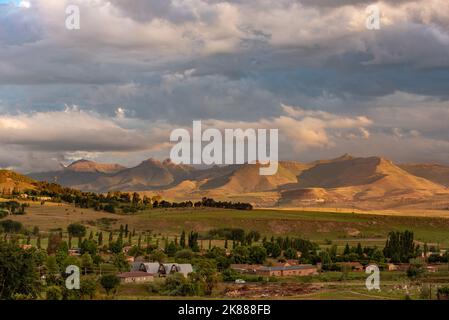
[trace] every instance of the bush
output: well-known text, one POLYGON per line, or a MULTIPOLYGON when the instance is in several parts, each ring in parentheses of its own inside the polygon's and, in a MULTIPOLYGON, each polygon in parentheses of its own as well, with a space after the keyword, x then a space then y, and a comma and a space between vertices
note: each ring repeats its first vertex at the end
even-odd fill
POLYGON ((175 257, 178 261, 178 259, 183 259, 188 260, 192 259, 194 255, 191 249, 183 249, 177 252, 176 251, 175 257))
POLYGON ((238 279, 242 277, 241 276, 238 272, 230 268, 223 271, 222 274, 223 281, 228 282, 233 282, 238 279))
POLYGON ((102 286, 105 290, 108 295, 112 291, 114 294, 120 283, 120 279, 115 275, 111 275, 113 274, 109 275, 105 275, 100 278, 100 282, 102 286))
POLYGON ((23 230, 23 227, 21 223, 19 222, 13 221, 8 219, 8 220, 1 221, 0 224, 1 228, 3 229, 5 233, 18 233, 23 230))
POLYGON ((51 286, 47 288, 46 295, 46 299, 49 300, 62 300, 63 297, 61 288, 58 286, 51 286))
POLYGON ((5 218, 7 215, 8 217, 9 212, 5 210, 1 209, 0 210, 0 219, 5 218))
POLYGON ((162 289, 162 293, 172 296, 193 296, 199 294, 199 290, 198 283, 186 278, 180 273, 176 273, 168 276, 166 279, 164 288, 162 289))
POLYGON ((423 262, 417 259, 412 259, 411 261, 410 259, 410 264, 408 268, 406 273, 409 278, 414 279, 421 277, 425 272, 427 270, 425 270, 423 262))
POLYGON ((446 286, 438 288, 437 295, 438 300, 449 300, 449 286, 446 286))

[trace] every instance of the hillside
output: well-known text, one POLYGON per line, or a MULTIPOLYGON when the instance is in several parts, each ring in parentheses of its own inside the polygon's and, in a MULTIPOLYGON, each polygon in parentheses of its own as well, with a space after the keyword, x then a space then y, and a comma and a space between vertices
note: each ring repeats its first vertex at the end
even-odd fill
POLYGON ((28 177, 9 170, 0 170, 0 191, 3 193, 11 193, 14 189, 22 191, 29 189, 33 189, 35 188, 34 184, 36 181, 28 177))
POLYGON ((263 176, 259 174, 260 164, 249 164, 225 167, 227 171, 224 174, 208 179, 206 183, 201 186, 202 190, 218 189, 230 193, 241 193, 269 191, 278 189, 282 186, 298 182, 297 176, 304 170, 309 167, 308 165, 294 162, 284 162, 279 162, 278 171, 275 175, 269 176, 263 176))
POLYGON ((398 166, 413 175, 418 176, 439 184, 449 187, 449 166, 447 166, 436 164, 402 164, 398 166))
POLYGON ((280 203, 285 204, 298 204, 298 202, 306 203, 311 201, 320 202, 341 202, 380 201, 384 202, 391 201, 401 201, 405 199, 414 200, 423 199, 434 195, 447 193, 446 188, 441 185, 411 174, 397 166, 390 161, 379 157, 359 158, 346 156, 329 161, 321 162, 309 169, 302 172, 299 177, 299 181, 295 189, 282 192, 280 203))

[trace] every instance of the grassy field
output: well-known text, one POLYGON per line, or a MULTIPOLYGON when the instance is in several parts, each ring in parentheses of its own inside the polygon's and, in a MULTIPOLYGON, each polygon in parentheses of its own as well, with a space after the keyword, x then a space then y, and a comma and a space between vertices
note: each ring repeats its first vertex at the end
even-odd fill
MULTIPOLYGON (((341 252, 347 242, 354 247, 359 241, 363 245, 376 245, 383 248, 388 231, 408 229, 414 231, 416 239, 431 244, 439 244, 441 248, 449 248, 449 219, 440 217, 423 217, 341 212, 261 209, 250 211, 242 211, 204 208, 200 209, 162 209, 150 210, 132 215, 113 214, 78 208, 65 204, 45 203, 31 203, 24 216, 10 216, 9 218, 23 223, 26 228, 31 229, 36 225, 43 232, 62 230, 65 240, 67 240, 66 226, 76 221, 88 226, 87 236, 93 231, 95 238, 98 231, 103 231, 105 244, 109 232, 114 232, 116 237, 120 225, 128 225, 129 232, 136 231, 131 243, 136 244, 140 233, 151 234, 151 243, 158 243, 162 249, 166 238, 171 240, 183 230, 194 230, 204 234, 214 228, 232 227, 258 231, 266 237, 286 235, 306 238, 316 241, 323 248, 336 243, 341 252)), ((350 272, 346 274, 339 272, 327 272, 316 276, 304 277, 289 277, 278 279, 273 282, 248 283, 242 286, 234 283, 219 283, 213 295, 207 299, 341 299, 359 300, 364 299, 403 299, 408 295, 413 299, 423 298, 420 287, 413 285, 403 272, 381 272, 381 291, 368 291, 365 286, 366 274, 362 272, 350 272), (249 290, 243 287, 248 286, 249 290)), ((120 287, 115 299, 176 299, 176 297, 162 296, 150 294, 148 285, 140 284, 127 284, 120 287)), ((429 273, 423 281, 432 285, 434 294, 438 286, 449 283, 447 266, 443 266, 440 272, 433 274, 429 273)), ((213 240, 210 245, 224 247, 224 240, 213 240)), ((41 240, 42 247, 46 248, 48 239, 44 236, 41 240)), ((199 241, 204 248, 208 248, 209 240, 199 241)), ((77 247, 77 239, 72 239, 72 245, 77 247)), ((187 297, 196 300, 206 297, 187 297)), ((31 243, 35 244, 36 238, 32 236, 31 243)))
POLYGON ((154 209, 132 215, 122 215, 99 212, 89 209, 82 209, 64 204, 47 203, 43 205, 39 203, 31 203, 26 215, 9 217, 22 223, 28 228, 39 227, 41 231, 49 231, 61 228, 65 230, 68 224, 75 222, 81 222, 93 230, 115 231, 122 225, 128 224, 130 230, 134 229, 138 232, 150 231, 154 234, 169 236, 179 235, 182 230, 194 230, 205 234, 209 229, 226 227, 241 228, 247 230, 257 230, 263 235, 269 237, 279 235, 299 236, 316 241, 324 245, 331 242, 343 247, 347 243, 355 243, 360 242, 366 245, 382 245, 389 231, 408 229, 414 231, 416 240, 440 245, 442 247, 449 247, 449 218, 380 215, 374 214, 306 211, 294 210, 275 210, 261 209, 250 211, 245 211, 205 208, 199 209, 154 209))

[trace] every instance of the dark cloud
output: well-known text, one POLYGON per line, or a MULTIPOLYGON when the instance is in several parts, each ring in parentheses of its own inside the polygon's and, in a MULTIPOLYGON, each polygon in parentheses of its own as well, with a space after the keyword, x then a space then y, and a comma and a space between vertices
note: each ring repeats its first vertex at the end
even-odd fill
MULTIPOLYGON (((81 6, 81 30, 73 32, 66 30, 64 24, 65 0, 49 0, 44 2, 32 1, 32 8, 2 7, 0 17, 0 118, 25 121, 30 129, 13 137, 7 134, 11 128, 6 128, 0 140, 0 162, 1 166, 32 167, 26 157, 41 159, 48 155, 53 166, 70 153, 89 152, 110 160, 118 153, 125 153, 134 159, 160 150, 150 150, 153 144, 162 143, 169 126, 188 126, 195 119, 213 119, 217 121, 254 123, 262 119, 276 119, 282 112, 281 103, 310 110, 326 111, 341 117, 368 116, 373 122, 370 139, 365 142, 366 148, 354 140, 336 139, 323 150, 316 148, 306 155, 294 152, 290 156, 315 158, 346 152, 389 151, 392 157, 402 159, 413 154, 414 147, 403 153, 382 139, 396 139, 398 147, 406 141, 421 147, 426 141, 435 150, 442 145, 440 155, 446 155, 445 142, 449 133, 443 125, 433 126, 428 123, 449 121, 444 111, 449 97, 449 4, 444 1, 382 1, 381 30, 375 31, 365 30, 365 6, 372 2, 359 0, 315 0, 181 1, 153 0, 73 1, 81 6), (89 128, 69 121, 64 128, 47 133, 52 126, 51 118, 45 127, 37 125, 36 114, 48 116, 63 109, 65 105, 78 105, 83 110, 92 111, 94 122, 89 128), (127 123, 117 123, 116 110, 120 107, 127 110, 127 123), (414 106, 413 113, 417 117, 407 117, 407 110, 411 102, 414 106), (158 135, 147 128, 150 124, 158 129, 158 135), (150 133, 158 138, 147 140, 150 133)), ((283 146, 285 154, 290 154, 288 147, 283 146)))

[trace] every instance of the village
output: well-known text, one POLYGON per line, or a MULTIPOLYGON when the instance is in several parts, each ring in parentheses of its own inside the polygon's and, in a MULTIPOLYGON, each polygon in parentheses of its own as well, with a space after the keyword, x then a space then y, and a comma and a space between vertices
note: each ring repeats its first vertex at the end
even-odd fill
POLYGON ((368 290, 365 285, 369 266, 375 265, 380 271, 382 293, 395 298, 407 297, 441 299, 445 297, 449 261, 446 247, 416 240, 413 231, 390 231, 385 240, 377 240, 374 246, 360 237, 359 242, 352 238, 336 240, 313 241, 301 236, 262 233, 258 230, 230 227, 218 227, 199 231, 178 229, 169 233, 146 229, 139 229, 138 225, 116 224, 117 217, 129 217, 133 207, 170 218, 175 214, 200 214, 207 208, 213 207, 210 214, 231 214, 251 212, 251 207, 244 203, 219 202, 205 198, 186 207, 186 203, 170 203, 160 199, 141 198, 135 194, 116 193, 101 197, 94 194, 79 194, 71 190, 45 184, 46 192, 27 195, 14 195, 0 203, 0 236, 1 256, 5 265, 21 264, 28 259, 31 267, 25 273, 12 269, 7 271, 31 285, 24 297, 14 289, 3 291, 12 299, 27 298, 56 300, 134 298, 147 299, 176 296, 244 298, 302 297, 312 294, 318 295, 341 294, 340 286, 347 286, 349 294, 367 294, 368 290), (64 227, 42 230, 37 226, 24 225, 17 220, 29 219, 29 209, 47 215, 50 209, 61 215, 76 215, 83 217, 83 211, 91 210, 96 220, 70 223, 64 227), (66 287, 67 267, 77 266, 80 271, 80 290, 70 290, 66 287), (118 213, 107 213, 100 219, 97 200, 115 203, 118 213), (60 197, 75 202, 75 207, 55 202, 55 192, 61 192, 60 197), (165 205, 178 206, 167 210, 165 205), (53 197, 43 198, 49 192, 53 197))

